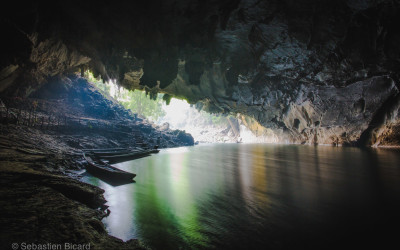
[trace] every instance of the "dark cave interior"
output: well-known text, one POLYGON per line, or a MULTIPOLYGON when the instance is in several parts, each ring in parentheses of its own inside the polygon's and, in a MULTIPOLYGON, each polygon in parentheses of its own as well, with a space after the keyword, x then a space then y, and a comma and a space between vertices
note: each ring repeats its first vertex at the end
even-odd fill
POLYGON ((118 85, 130 90, 144 90, 154 96, 162 92, 167 98, 176 97, 184 99, 208 112, 235 116, 251 130, 269 129, 280 142, 314 145, 319 144, 370 147, 399 147, 400 141, 400 2, 396 0, 264 0, 148 0, 144 1, 33 1, 27 2, 15 1, 0 9, 2 37, 0 65, 1 135, 1 205, 5 219, 0 222, 2 230, 1 247, 25 237, 25 241, 40 242, 50 238, 57 242, 94 242, 96 249, 140 249, 146 247, 136 240, 125 242, 108 235, 101 220, 106 212, 94 209, 105 205, 102 189, 77 181, 74 171, 84 167, 80 152, 85 148, 143 146, 164 148, 194 145, 192 135, 179 130, 161 129, 139 118, 116 102, 105 97, 82 76, 87 70, 104 81, 115 80, 118 85))

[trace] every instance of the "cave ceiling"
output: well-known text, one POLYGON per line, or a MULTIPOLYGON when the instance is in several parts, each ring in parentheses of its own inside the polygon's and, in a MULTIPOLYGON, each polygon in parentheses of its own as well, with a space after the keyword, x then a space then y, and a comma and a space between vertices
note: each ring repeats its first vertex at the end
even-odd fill
POLYGON ((16 2, 1 10, 2 39, 0 69, 0 92, 4 95, 27 96, 51 79, 87 69, 105 80, 116 79, 119 84, 129 89, 147 89, 187 99, 191 103, 201 102, 206 111, 225 113, 242 113, 254 118, 265 127, 288 132, 293 136, 306 141, 326 141, 333 136, 354 140, 371 127, 371 122, 378 120, 377 112, 385 113, 382 123, 398 119, 397 111, 399 87, 400 57, 400 2, 395 0, 344 0, 340 1, 308 0, 229 0, 221 1, 207 0, 148 0, 144 1, 54 1, 50 2, 34 1, 27 3, 16 2))

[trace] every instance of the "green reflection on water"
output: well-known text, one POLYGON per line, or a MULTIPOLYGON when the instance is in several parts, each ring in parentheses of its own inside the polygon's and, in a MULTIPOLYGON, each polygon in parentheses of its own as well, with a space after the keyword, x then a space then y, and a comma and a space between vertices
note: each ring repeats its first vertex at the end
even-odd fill
MULTIPOLYGON (((318 239, 315 235, 325 237, 328 230, 339 221, 343 225, 349 223, 348 219, 340 221, 343 211, 347 212, 345 218, 363 218, 352 225, 360 231, 364 226, 358 226, 359 222, 380 216, 374 209, 380 206, 382 200, 391 197, 387 202, 393 204, 398 201, 400 171, 399 167, 400 158, 398 152, 347 148, 318 147, 287 145, 226 145, 212 145, 163 150, 157 155, 115 165, 120 168, 137 174, 136 183, 115 187, 109 185, 95 178, 88 177, 87 181, 104 189, 111 213, 104 221, 111 235, 126 240, 137 237, 154 249, 202 248, 249 249, 248 244, 252 243, 255 249, 274 247, 275 242, 284 245, 297 246, 294 240, 302 239, 310 234, 313 240, 318 239)), ((334 234, 331 239, 336 239, 334 234)))
MULTIPOLYGON (((194 199, 195 193, 202 193, 202 191, 204 183, 196 183, 199 177, 190 172, 189 167, 190 152, 179 152, 171 154, 162 154, 124 164, 118 164, 117 167, 129 171, 138 173, 137 183, 128 185, 129 189, 128 193, 119 193, 117 197, 127 196, 134 197, 130 202, 134 202, 133 217, 134 222, 136 228, 134 237, 138 237, 151 246, 157 248, 173 248, 178 245, 182 246, 182 242, 187 243, 186 247, 206 247, 209 241, 206 236, 200 232, 202 230, 199 220, 199 216, 194 199), (169 238, 164 236, 169 234, 169 238)), ((113 220, 113 211, 108 219, 106 219, 106 224, 111 225, 113 220)), ((115 199, 115 197, 106 197, 109 202, 115 199)), ((116 188, 101 186, 107 190, 116 188)), ((111 229, 109 233, 113 234, 116 230, 111 229)), ((122 235, 116 235, 118 238, 122 235)))

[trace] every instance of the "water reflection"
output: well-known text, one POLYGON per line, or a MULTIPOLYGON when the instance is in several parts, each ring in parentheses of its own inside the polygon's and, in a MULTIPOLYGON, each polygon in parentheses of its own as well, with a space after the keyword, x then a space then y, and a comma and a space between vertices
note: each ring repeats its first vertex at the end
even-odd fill
POLYGON ((355 247, 379 242, 379 247, 391 241, 386 238, 398 231, 389 231, 388 226, 399 222, 397 212, 399 208, 400 155, 398 151, 386 150, 285 145, 241 144, 218 144, 183 148, 162 150, 159 154, 129 162, 116 165, 122 169, 136 173, 136 183, 114 187, 92 177, 86 180, 105 189, 105 196, 112 212, 104 221, 111 234, 124 240, 139 238, 150 246, 157 249, 202 248, 248 249, 253 248, 319 247, 340 246, 346 240, 355 247), (380 236, 386 237, 384 242, 380 241, 380 236))

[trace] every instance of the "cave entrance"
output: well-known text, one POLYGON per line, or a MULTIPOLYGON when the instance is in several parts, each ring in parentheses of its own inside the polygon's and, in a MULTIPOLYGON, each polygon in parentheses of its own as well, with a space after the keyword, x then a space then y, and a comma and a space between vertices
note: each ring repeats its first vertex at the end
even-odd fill
POLYGON ((159 93, 153 94, 149 92, 138 90, 131 91, 117 85, 115 81, 109 81, 104 83, 97 79, 95 79, 91 73, 87 72, 86 78, 104 95, 115 100, 134 113, 141 119, 145 119, 157 126, 162 130, 183 130, 192 135, 195 141, 202 142, 249 142, 248 137, 250 131, 245 131, 238 118, 231 115, 217 114, 212 114, 199 109, 200 105, 191 105, 185 100, 170 97, 159 93))
POLYGON ((158 121, 160 126, 167 126, 173 129, 177 129, 184 130, 192 135, 195 141, 204 142, 236 142, 240 140, 239 125, 236 119, 232 115, 212 114, 196 108, 196 105, 190 105, 187 101, 174 98, 171 99, 169 104, 163 103, 163 110, 165 111, 165 115, 158 121))
POLYGON ((86 78, 104 95, 112 98, 137 115, 139 118, 148 120, 161 130, 183 130, 192 135, 195 141, 202 142, 243 142, 252 143, 257 142, 266 143, 274 143, 278 142, 278 137, 271 129, 267 129, 258 123, 255 119, 245 115, 239 114, 234 115, 218 114, 214 114, 201 110, 204 105, 200 103, 194 105, 189 103, 185 100, 174 98, 166 94, 154 93, 150 90, 137 90, 131 91, 120 86, 113 80, 104 83, 98 79, 94 78, 88 70, 85 74, 86 78))
POLYGON ((156 122, 161 126, 167 126, 172 129, 177 129, 184 130, 192 135, 196 141, 203 142, 210 142, 233 143, 237 142, 252 143, 277 143, 279 140, 279 136, 270 129, 264 127, 253 118, 242 114, 231 115, 221 114, 214 114, 201 110, 202 102, 195 105, 188 104, 186 100, 171 98, 171 99, 168 105, 163 101, 162 107, 165 114, 156 122))

